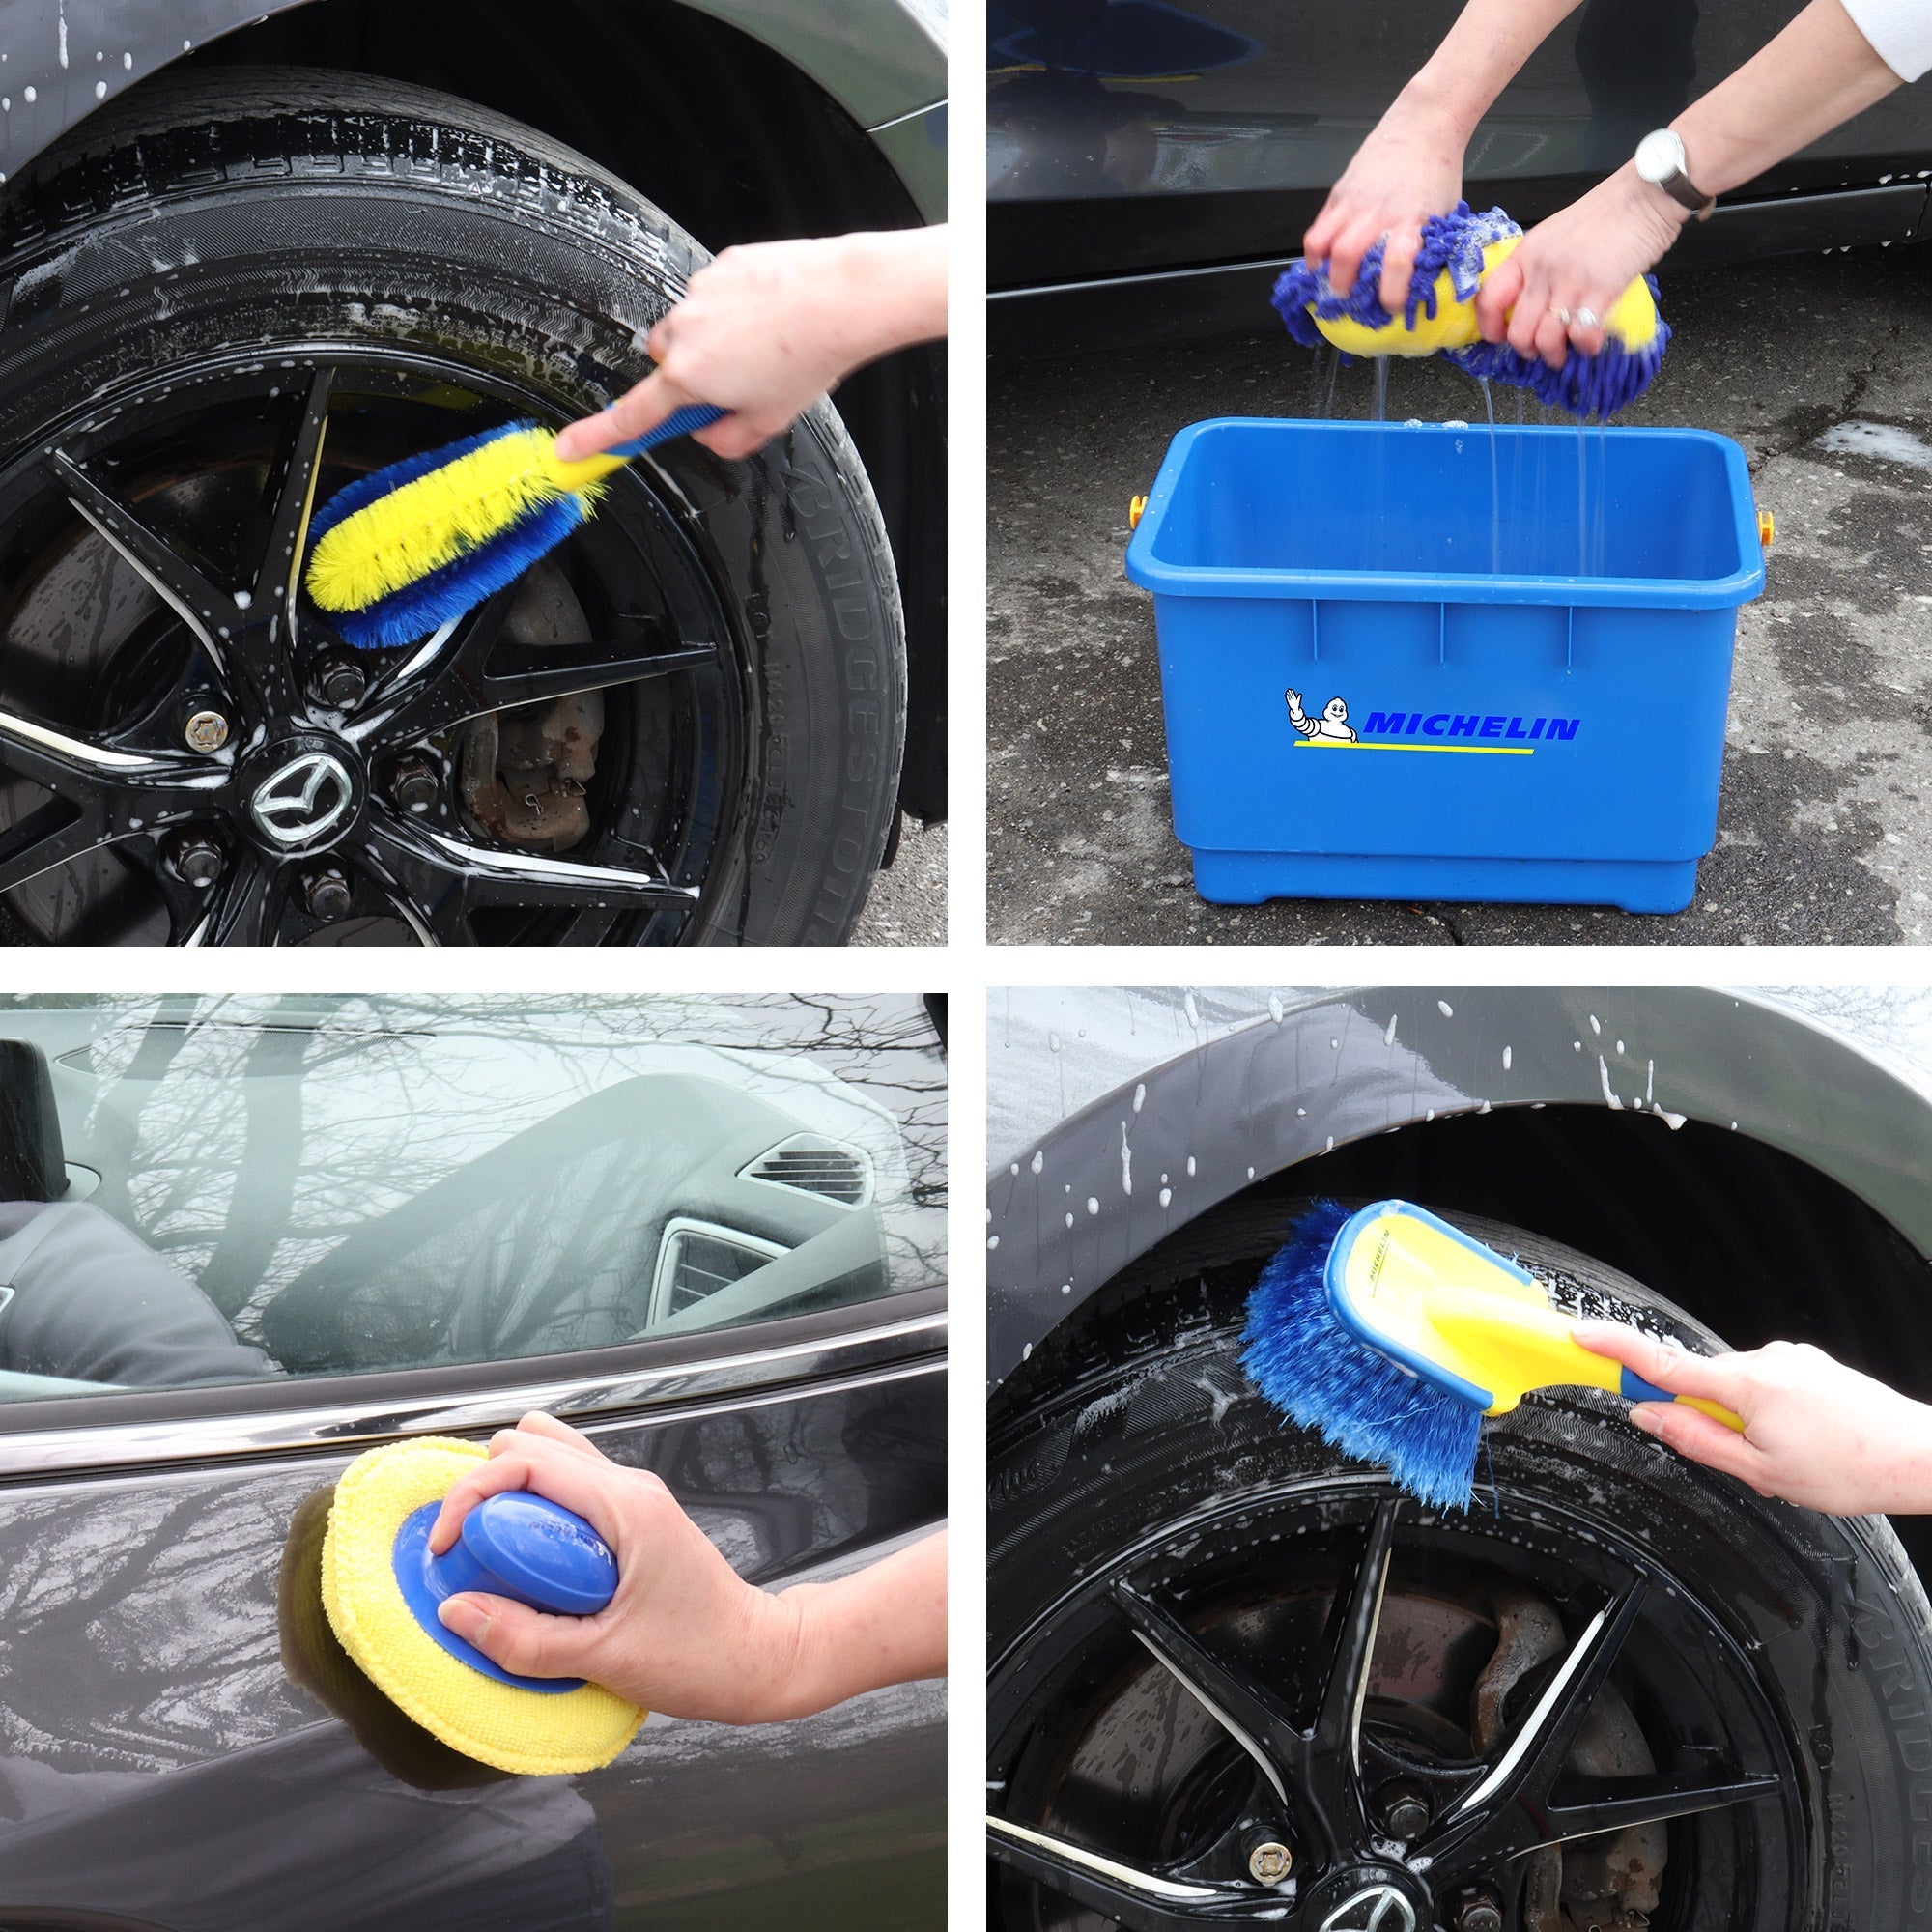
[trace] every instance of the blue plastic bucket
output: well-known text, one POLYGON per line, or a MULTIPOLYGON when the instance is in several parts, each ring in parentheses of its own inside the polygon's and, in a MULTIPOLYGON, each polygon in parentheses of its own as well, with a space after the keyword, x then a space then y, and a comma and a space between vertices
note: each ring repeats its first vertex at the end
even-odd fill
POLYGON ((1613 903, 1631 911, 1681 911, 1694 896, 1697 862, 1713 845, 1737 609, 1761 592, 1765 569, 1744 452, 1732 440, 1697 430, 1426 425, 1229 418, 1192 424, 1172 442, 1126 553, 1127 576, 1153 593, 1177 836, 1192 849, 1197 889, 1207 899, 1246 904, 1285 896, 1613 903))

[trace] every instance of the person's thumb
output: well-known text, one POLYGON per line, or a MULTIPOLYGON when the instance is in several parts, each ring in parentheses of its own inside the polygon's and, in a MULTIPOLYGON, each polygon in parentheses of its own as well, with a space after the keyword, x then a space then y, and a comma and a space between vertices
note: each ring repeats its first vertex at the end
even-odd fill
POLYGON ((508 1599, 468 1592, 445 1599, 437 1609, 441 1624, 501 1668, 520 1676, 570 1677, 586 1675, 586 1656, 595 1639, 580 1618, 546 1615, 508 1599))

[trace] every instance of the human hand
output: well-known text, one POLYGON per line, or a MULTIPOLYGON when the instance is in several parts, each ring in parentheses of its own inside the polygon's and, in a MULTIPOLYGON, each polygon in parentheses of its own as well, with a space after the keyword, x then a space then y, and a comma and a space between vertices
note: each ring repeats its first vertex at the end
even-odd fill
POLYGON ((1461 199, 1463 135, 1447 117, 1399 98, 1365 140, 1331 189, 1324 206, 1303 239, 1304 259, 1312 265, 1325 261, 1329 285, 1343 294, 1354 287, 1364 254, 1385 236, 1386 243, 1378 291, 1382 305, 1392 316, 1403 314, 1425 219, 1451 211, 1461 199))
POLYGON ((687 403, 708 403, 732 413, 695 435, 694 440, 727 460, 749 457, 854 369, 895 348, 945 332, 945 229, 933 228, 728 247, 691 279, 686 297, 652 328, 645 346, 658 367, 609 409, 565 428, 555 442, 558 457, 571 462, 640 437, 687 403))
POLYGON ((1629 1411, 1633 1423, 1694 1462, 1737 1477, 1763 1494, 1779 1496, 1802 1507, 1835 1515, 1932 1511, 1932 1410, 1807 1345, 1776 1342, 1758 1350, 1705 1357, 1622 1324, 1578 1321, 1573 1331, 1578 1344, 1632 1368, 1647 1381, 1677 1394, 1710 1398, 1737 1412, 1747 1426, 1743 1435, 1681 1404, 1638 1403, 1629 1411))
POLYGON ((474 1592, 448 1597, 438 1608, 442 1624, 505 1669, 521 1675, 588 1678, 645 1709, 675 1717, 751 1723, 784 1714, 800 1634, 798 1605, 743 1582, 656 1475, 613 1464, 581 1433, 546 1414, 533 1413, 491 1440, 489 1459, 451 1488, 430 1534, 430 1548, 439 1555, 453 1545, 466 1513, 493 1493, 529 1490, 583 1516, 611 1548, 620 1576, 616 1595, 604 1610, 584 1618, 545 1614, 508 1600, 474 1592))
POLYGON ((1524 357, 1539 356, 1553 369, 1562 367, 1572 344, 1586 356, 1600 353, 1605 340, 1603 322, 1632 280, 1650 270, 1671 245, 1690 213, 1636 176, 1634 164, 1627 164, 1576 201, 1529 231, 1512 253, 1486 275, 1476 298, 1476 318, 1483 337, 1493 344, 1505 340, 1524 357))

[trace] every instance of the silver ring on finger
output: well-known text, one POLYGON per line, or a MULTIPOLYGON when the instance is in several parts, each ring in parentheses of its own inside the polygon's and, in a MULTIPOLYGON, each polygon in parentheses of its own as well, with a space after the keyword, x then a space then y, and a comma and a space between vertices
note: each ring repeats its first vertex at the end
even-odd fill
POLYGON ((1552 305, 1548 313, 1567 328, 1572 320, 1571 312, 1567 307, 1552 305))
POLYGON ((1600 327, 1600 320, 1594 311, 1587 307, 1582 307, 1576 312, 1574 320, 1577 327, 1587 329, 1594 329, 1600 327))

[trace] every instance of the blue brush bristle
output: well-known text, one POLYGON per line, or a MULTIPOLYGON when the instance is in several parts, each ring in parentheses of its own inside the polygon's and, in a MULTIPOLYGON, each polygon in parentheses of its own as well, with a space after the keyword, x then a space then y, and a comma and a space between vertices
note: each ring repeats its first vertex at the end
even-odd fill
POLYGON ((582 497, 572 494, 550 500, 476 549, 360 611, 338 612, 332 621, 344 640, 362 648, 386 648, 412 643, 463 614, 517 578, 563 541, 586 520, 582 497))
POLYGON ((1388 1357, 1359 1342, 1331 1310, 1324 1278, 1325 1264, 1350 1210, 1329 1200, 1318 1203, 1296 1225, 1289 1241, 1265 1265, 1249 1298, 1240 1365, 1262 1394, 1298 1426, 1315 1431, 1346 1455, 1385 1467, 1398 1486, 1425 1501, 1444 1508, 1467 1508, 1471 1500, 1483 1414, 1457 1398, 1400 1370, 1388 1357))

